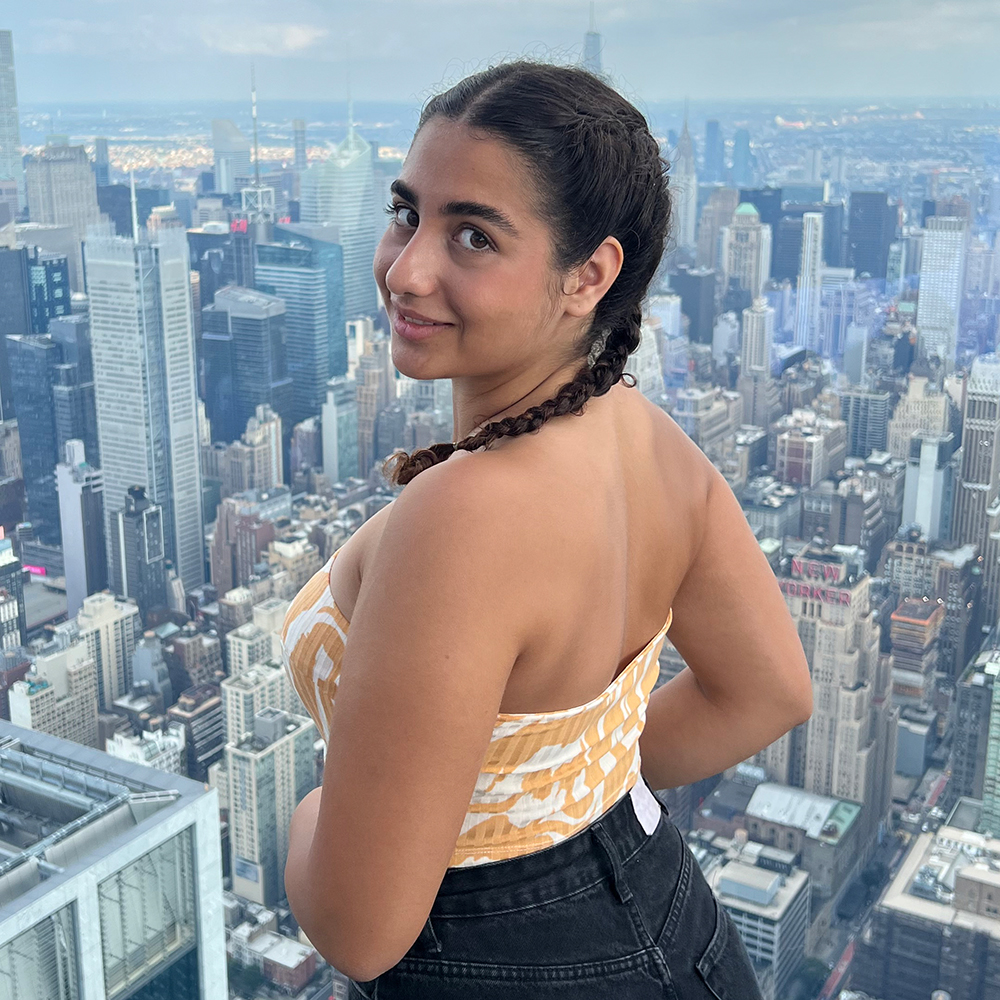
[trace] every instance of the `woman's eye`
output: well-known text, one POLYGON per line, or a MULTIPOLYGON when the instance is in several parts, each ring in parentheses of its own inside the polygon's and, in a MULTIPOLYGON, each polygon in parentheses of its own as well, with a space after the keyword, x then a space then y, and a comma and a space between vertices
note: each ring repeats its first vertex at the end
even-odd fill
POLYGON ((400 204, 394 205, 390 203, 386 208, 387 213, 395 224, 411 228, 416 228, 419 218, 416 212, 408 206, 400 204))
POLYGON ((460 240, 465 248, 479 251, 492 249, 489 239, 482 231, 470 226, 462 228, 460 235, 460 240))

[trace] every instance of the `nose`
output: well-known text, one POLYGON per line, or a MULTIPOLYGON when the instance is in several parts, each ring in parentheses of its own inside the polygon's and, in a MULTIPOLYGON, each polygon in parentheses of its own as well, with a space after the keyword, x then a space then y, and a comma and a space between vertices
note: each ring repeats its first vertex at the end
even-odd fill
MULTIPOLYGON (((389 251, 391 262, 385 274, 385 285, 394 298, 402 298, 407 296, 422 297, 432 294, 437 286, 439 264, 433 248, 433 241, 421 234, 418 227, 401 246, 393 260, 389 251)), ((385 239, 390 240, 388 232, 385 239)))

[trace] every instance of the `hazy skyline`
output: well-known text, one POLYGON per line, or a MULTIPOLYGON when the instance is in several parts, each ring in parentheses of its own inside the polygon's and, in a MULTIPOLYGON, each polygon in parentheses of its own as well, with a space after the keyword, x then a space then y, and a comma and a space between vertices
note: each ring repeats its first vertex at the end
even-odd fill
MULTIPOLYGON (((361 99, 420 101, 441 86, 504 56, 535 55, 563 60, 579 58, 590 5, 580 0, 366 0, 352 4, 337 0, 286 0, 281 5, 254 0, 48 0, 41 18, 36 4, 7 10, 0 27, 13 29, 20 102, 133 99, 236 99, 246 94, 248 61, 255 60, 259 93, 273 99, 339 99, 345 94, 349 49, 353 95, 361 99)), ((619 85, 649 100, 732 98, 877 96, 995 96, 1000 89, 994 67, 1000 44, 1000 5, 993 0, 848 0, 823 8, 793 0, 678 0, 669 6, 658 0, 597 0, 597 25, 604 38, 603 64, 619 85)))

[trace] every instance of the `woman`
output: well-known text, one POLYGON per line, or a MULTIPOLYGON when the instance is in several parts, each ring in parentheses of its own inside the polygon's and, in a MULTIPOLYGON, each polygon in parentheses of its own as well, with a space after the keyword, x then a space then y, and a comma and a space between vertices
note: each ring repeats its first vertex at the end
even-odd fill
POLYGON ((363 525, 294 599, 282 633, 289 674, 328 744, 323 785, 305 797, 292 817, 285 883, 295 918, 321 954, 352 979, 350 996, 373 998, 655 997, 744 999, 760 997, 746 950, 665 810, 650 791, 690 783, 744 760, 811 715, 811 685, 800 644, 775 580, 726 482, 668 416, 621 380, 626 359, 639 345, 642 300, 662 254, 670 210, 663 160, 641 114, 607 85, 582 70, 515 61, 475 74, 427 104, 392 197, 390 223, 376 253, 374 272, 391 322, 392 362, 413 379, 452 379, 455 441, 389 458, 386 475, 409 488, 363 525), (691 668, 651 693, 666 631, 691 668))

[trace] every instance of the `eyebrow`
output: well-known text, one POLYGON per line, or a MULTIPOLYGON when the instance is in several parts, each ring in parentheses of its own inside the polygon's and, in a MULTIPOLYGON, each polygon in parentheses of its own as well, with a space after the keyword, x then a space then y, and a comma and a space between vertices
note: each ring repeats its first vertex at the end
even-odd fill
MULTIPOLYGON (((520 234, 510 218, 494 207, 473 201, 463 201, 457 200, 446 203, 442 209, 442 214, 450 216, 471 216, 479 218, 493 225, 514 238, 520 234)), ((419 208, 418 199, 415 192, 399 179, 393 181, 390 187, 391 192, 411 203, 415 208, 419 208)))

